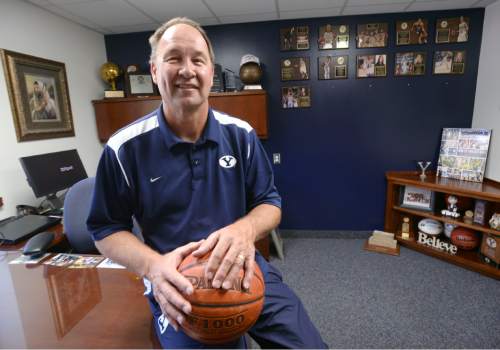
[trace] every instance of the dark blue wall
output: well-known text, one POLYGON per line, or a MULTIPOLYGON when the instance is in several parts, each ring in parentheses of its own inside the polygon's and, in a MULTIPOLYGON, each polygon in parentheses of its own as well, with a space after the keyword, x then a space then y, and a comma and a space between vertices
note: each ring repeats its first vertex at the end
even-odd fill
MULTIPOLYGON (((338 230, 367 230, 384 228, 385 183, 384 172, 388 170, 416 170, 416 160, 432 160, 434 170, 437 161, 442 127, 471 127, 484 13, 484 9, 467 9, 463 10, 339 17, 214 26, 206 27, 207 32, 213 43, 217 63, 238 73, 240 57, 249 52, 259 57, 264 67, 263 87, 269 92, 269 116, 270 138, 263 143, 269 154, 280 152, 283 164, 275 166, 276 184, 283 197, 283 217, 281 228, 291 229, 338 230), (470 16, 469 42, 457 44, 434 44, 436 18, 461 16, 470 16), (429 20, 429 44, 395 47, 395 21, 402 19, 413 19, 419 16, 429 20), (467 53, 465 74, 456 76, 432 76, 432 63, 434 50, 465 49, 467 53), (355 40, 356 23, 389 22, 389 44, 387 48, 373 49, 356 49, 355 40), (350 24, 350 50, 317 50, 318 27, 327 23, 350 24), (426 74, 422 77, 394 77, 394 52, 422 50, 427 52, 426 74), (388 78, 355 79, 355 64, 356 54, 388 53, 388 78), (317 57, 335 53, 349 53, 349 80, 318 80, 317 57), (280 58, 309 55, 311 62, 311 81, 284 83, 280 81, 280 58), (311 49, 307 51, 280 52, 279 29, 294 25, 309 25, 311 49), (307 84, 311 86, 312 107, 304 109, 281 109, 281 86, 307 84)), ((149 52, 147 39, 151 32, 105 36, 108 59, 120 65, 139 63, 146 71, 149 52)))

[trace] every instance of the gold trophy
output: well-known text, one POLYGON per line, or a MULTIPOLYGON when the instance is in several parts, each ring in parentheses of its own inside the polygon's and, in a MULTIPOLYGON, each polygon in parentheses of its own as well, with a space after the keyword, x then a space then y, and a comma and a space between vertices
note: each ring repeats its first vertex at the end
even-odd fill
POLYGON ((120 67, 114 63, 110 62, 106 62, 101 66, 100 71, 101 78, 110 85, 110 90, 105 90, 104 97, 107 98, 121 98, 125 97, 123 90, 116 90, 116 80, 122 73, 120 67))

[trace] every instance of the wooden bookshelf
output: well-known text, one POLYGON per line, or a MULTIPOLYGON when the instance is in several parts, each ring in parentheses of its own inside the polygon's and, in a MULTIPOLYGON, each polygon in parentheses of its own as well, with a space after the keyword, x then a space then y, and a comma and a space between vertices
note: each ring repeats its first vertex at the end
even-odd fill
MULTIPOLYGON (((487 224, 481 225, 474 223, 466 223, 460 218, 456 219, 440 215, 440 211, 445 208, 444 195, 449 194, 472 199, 481 199, 489 202, 492 212, 500 212, 500 183, 486 178, 480 183, 438 177, 434 174, 429 174, 423 182, 419 177, 419 172, 404 171, 406 172, 386 172, 387 188, 384 231, 395 233, 395 237, 401 245, 428 255, 483 274, 496 279, 500 279, 500 270, 483 262, 479 253, 479 247, 472 251, 459 250, 455 255, 418 243, 416 239, 417 231, 417 223, 423 218, 430 218, 446 223, 469 228, 482 234, 488 234, 500 237, 500 231, 492 229, 487 224), (400 191, 403 186, 411 186, 429 189, 435 192, 436 199, 434 212, 430 212, 406 208, 399 206, 400 191), (403 216, 409 217, 412 224, 410 240, 402 239, 400 231, 403 216)), ((442 241, 447 239, 443 236, 439 236, 442 241)))

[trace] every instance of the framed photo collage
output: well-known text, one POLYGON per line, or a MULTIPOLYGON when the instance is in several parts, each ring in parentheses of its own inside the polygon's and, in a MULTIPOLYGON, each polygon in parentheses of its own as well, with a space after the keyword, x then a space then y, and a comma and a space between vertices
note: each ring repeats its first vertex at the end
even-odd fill
MULTIPOLYGON (((387 77, 389 55, 383 51, 374 53, 362 53, 363 48, 387 48, 389 41, 389 22, 378 22, 374 23, 359 23, 355 27, 344 23, 329 23, 318 27, 317 43, 313 43, 310 26, 294 26, 280 29, 280 52, 299 51, 291 56, 283 54, 280 60, 280 73, 282 82, 295 82, 281 88, 282 108, 300 108, 311 107, 311 88, 304 82, 311 79, 311 57, 299 52, 309 50, 316 45, 320 53, 317 59, 317 80, 326 80, 349 79, 349 55, 347 51, 354 40, 356 49, 361 50, 356 55, 354 63, 355 77, 359 79, 366 78, 387 77), (355 31, 355 35, 351 37, 351 31, 355 31)), ((418 18, 397 20, 395 24, 395 35, 394 42, 397 48, 402 47, 394 55, 394 76, 425 76, 429 70, 426 66, 428 59, 428 52, 422 47, 431 41, 428 19, 418 18), (404 46, 418 46, 412 50, 404 50, 404 46)), ((462 43, 469 41, 470 19, 464 16, 447 18, 437 18, 435 25, 435 44, 462 43)), ((453 74, 457 75, 464 74, 466 62, 466 49, 447 49, 433 52, 432 75, 453 74)))

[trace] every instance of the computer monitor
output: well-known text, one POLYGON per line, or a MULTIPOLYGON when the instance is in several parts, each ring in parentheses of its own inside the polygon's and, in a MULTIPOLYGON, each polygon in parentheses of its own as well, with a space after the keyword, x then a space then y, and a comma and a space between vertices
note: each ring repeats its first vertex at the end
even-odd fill
POLYGON ((62 208, 63 203, 57 196, 57 192, 68 188, 79 181, 88 177, 80 158, 76 149, 71 150, 49 153, 19 158, 27 178, 27 180, 37 198, 45 196, 53 209, 57 209, 62 208))

